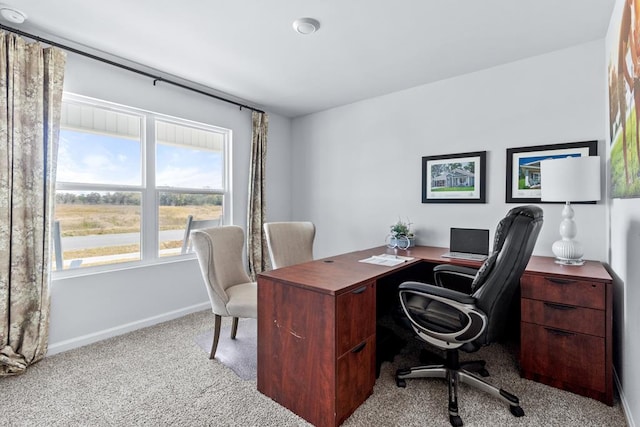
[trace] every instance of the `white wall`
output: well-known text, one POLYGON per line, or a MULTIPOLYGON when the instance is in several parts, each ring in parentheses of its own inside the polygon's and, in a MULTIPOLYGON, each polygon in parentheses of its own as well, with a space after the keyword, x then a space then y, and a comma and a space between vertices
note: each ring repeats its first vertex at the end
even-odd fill
MULTIPOLYGON (((640 421, 640 367, 637 362, 640 352, 640 341, 638 331, 640 331, 640 313, 638 309, 640 302, 640 265, 639 261, 640 247, 640 199, 609 199, 611 232, 610 237, 610 265, 614 273, 615 294, 614 299, 614 331, 617 350, 614 355, 617 378, 621 385, 625 410, 631 427, 637 425, 640 421)), ((606 40, 606 61, 615 60, 618 41, 623 0, 617 0, 612 16, 606 40)), ((603 126, 608 126, 608 114, 605 114, 603 126)), ((607 76, 605 71, 602 78, 606 86, 607 76)), ((610 164, 610 153, 607 152, 607 163, 610 164)))
MULTIPOLYGON (((184 315, 189 312, 209 308, 210 306, 196 258, 160 264, 141 266, 112 272, 66 278, 53 277, 51 288, 51 314, 49 355, 137 328, 184 315)), ((72 54, 68 54, 65 78, 65 91, 232 129, 233 134, 232 151, 232 223, 246 228, 247 190, 251 135, 251 112, 228 104, 163 83, 153 86, 151 79, 139 75, 72 54)), ((291 215, 290 159, 291 131, 290 119, 270 113, 267 161, 267 217, 276 220, 288 220, 291 215)))
POLYGON ((614 326, 618 351, 615 356, 617 375, 622 387, 625 401, 629 404, 626 408, 629 418, 635 421, 629 423, 633 427, 640 419, 640 408, 637 404, 640 400, 640 369, 638 362, 640 351, 640 341, 638 333, 640 329, 640 314, 638 308, 640 304, 640 269, 638 253, 640 255, 640 199, 613 199, 611 203, 611 259, 610 264, 615 274, 616 284, 614 304, 615 310, 614 326))
MULTIPOLYGON (((604 41, 599 41, 364 101, 299 118, 293 120, 293 218, 299 220, 308 219, 315 222, 318 230, 315 247, 316 256, 325 256, 382 244, 391 224, 400 216, 413 222, 419 244, 448 246, 450 226, 463 226, 493 229, 508 210, 517 205, 505 203, 506 148, 590 140, 599 140, 599 153, 604 149, 605 130, 602 125, 606 102, 602 78, 604 67, 604 41), (421 156, 478 151, 487 150, 487 204, 421 204, 421 156)), ((595 205, 574 205, 580 240, 585 244, 585 258, 607 261, 607 246, 606 202, 595 205)), ((558 229, 561 218, 561 205, 542 204, 546 219, 534 254, 551 255, 551 244, 560 237, 558 229)))

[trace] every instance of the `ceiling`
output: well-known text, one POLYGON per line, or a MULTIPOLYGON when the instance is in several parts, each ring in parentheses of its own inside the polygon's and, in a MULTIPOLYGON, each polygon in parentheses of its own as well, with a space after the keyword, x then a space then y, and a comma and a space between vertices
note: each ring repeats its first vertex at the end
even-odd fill
POLYGON ((198 84, 260 108, 289 117, 294 117, 456 76, 591 41, 605 38, 615 0, 245 0, 120 0, 98 1, 74 0, 3 0, 4 4, 17 8, 29 16, 22 25, 2 23, 53 40, 98 50, 198 84), (306 36, 293 31, 292 22, 299 17, 312 17, 320 21, 320 31, 306 36))

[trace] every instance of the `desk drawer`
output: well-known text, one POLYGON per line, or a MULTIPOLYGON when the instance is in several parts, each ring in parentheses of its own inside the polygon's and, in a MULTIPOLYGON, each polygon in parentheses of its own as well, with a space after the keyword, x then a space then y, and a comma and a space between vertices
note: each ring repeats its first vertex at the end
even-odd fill
POLYGON ((574 385, 601 392, 605 392, 605 339, 600 337, 564 331, 547 327, 522 322, 521 349, 521 366, 524 371, 548 377, 560 382, 574 385))
POLYGON ((340 357, 337 362, 337 388, 336 401, 337 425, 342 422, 361 404, 372 394, 375 380, 375 365, 376 359, 375 340, 375 336, 370 336, 340 357))
POLYGON ((376 322, 376 317, 375 296, 376 298, 375 282, 373 281, 354 288, 350 291, 342 294, 337 297, 336 306, 336 329, 337 333, 336 352, 336 357, 339 357, 363 341, 368 337, 375 334, 376 322))
POLYGON ((521 321, 563 330, 604 337, 606 328, 605 311, 550 302, 521 298, 521 321))
POLYGON ((528 275, 524 274, 521 279, 521 297, 577 306, 603 310, 605 309, 605 283, 546 276, 528 275))

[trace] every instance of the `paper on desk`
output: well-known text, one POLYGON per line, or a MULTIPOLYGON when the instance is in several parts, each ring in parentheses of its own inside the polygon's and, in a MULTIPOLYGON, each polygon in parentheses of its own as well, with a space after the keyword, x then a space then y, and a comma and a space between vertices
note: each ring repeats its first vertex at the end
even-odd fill
POLYGON ((399 256, 388 254, 382 254, 380 255, 375 255, 365 259, 358 261, 361 262, 386 266, 395 266, 414 259, 413 257, 399 256))

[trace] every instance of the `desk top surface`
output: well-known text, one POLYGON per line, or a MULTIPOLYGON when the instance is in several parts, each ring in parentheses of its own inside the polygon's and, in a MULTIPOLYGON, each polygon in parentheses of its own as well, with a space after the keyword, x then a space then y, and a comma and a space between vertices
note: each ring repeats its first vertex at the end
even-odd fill
MULTIPOLYGON (((338 255, 261 273, 260 277, 282 281, 298 286, 329 294, 339 294, 370 280, 375 280, 421 262, 427 262, 437 264, 453 264, 474 267, 479 267, 482 263, 477 261, 465 260, 457 260, 441 257, 450 249, 441 247, 419 246, 413 247, 407 250, 398 250, 396 254, 415 258, 394 267, 358 262, 374 255, 387 254, 395 254, 394 250, 383 246, 373 248, 338 255)), ((553 257, 532 256, 530 261, 525 271, 529 274, 569 277, 575 279, 586 279, 610 282, 611 277, 601 263, 597 261, 588 261, 582 266, 565 266, 556 264, 553 257)))

